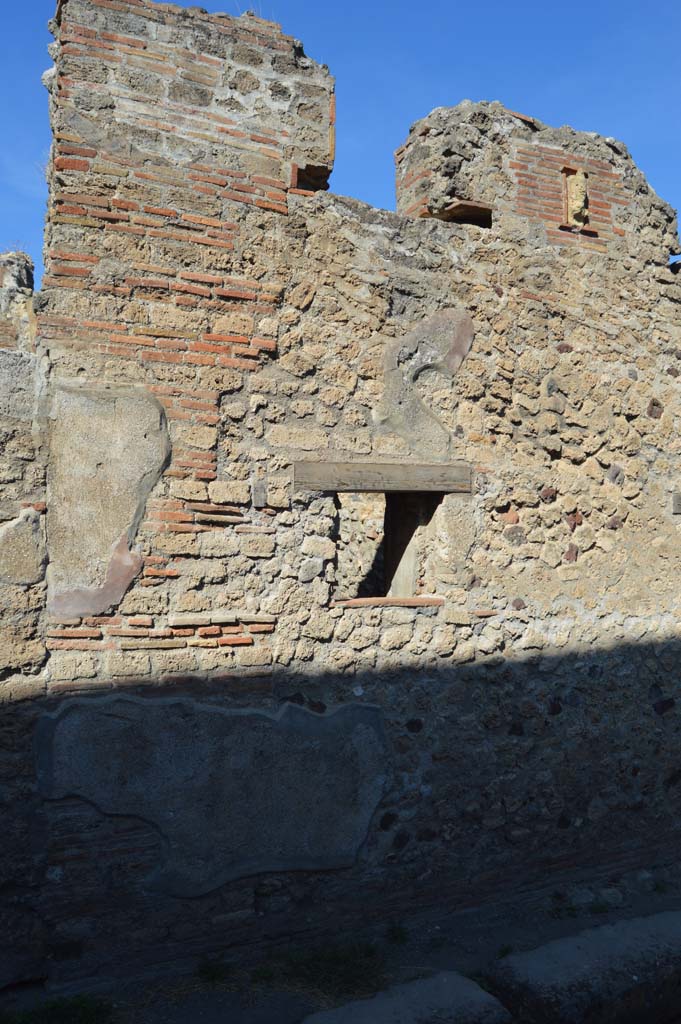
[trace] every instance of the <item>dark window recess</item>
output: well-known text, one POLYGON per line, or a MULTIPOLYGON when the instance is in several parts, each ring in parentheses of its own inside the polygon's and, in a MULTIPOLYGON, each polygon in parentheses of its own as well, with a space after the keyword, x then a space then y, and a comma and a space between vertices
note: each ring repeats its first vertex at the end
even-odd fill
POLYGON ((457 199, 445 207, 436 216, 440 219, 451 222, 474 225, 483 228, 492 228, 492 207, 486 204, 467 200, 457 199))
POLYGON ((329 189, 329 179, 331 171, 329 167, 323 166, 308 165, 304 167, 300 167, 295 164, 292 167, 292 172, 291 187, 307 191, 325 191, 329 189))
POLYGON ((417 596, 427 530, 434 514, 442 500, 444 494, 429 492, 353 493, 338 494, 339 529, 337 575, 338 579, 336 595, 337 599, 386 597, 405 598, 417 596))
POLYGON ((411 492, 407 493, 393 492, 386 495, 386 505, 384 539, 384 570, 385 596, 402 597, 415 596, 417 589, 419 572, 422 561, 426 529, 443 498, 443 494, 411 492))

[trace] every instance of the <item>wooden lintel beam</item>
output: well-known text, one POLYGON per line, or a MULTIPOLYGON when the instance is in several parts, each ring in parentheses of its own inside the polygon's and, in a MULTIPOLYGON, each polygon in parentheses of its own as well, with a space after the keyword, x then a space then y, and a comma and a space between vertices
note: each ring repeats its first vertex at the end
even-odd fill
POLYGON ((293 488, 295 493, 308 491, 343 492, 416 492, 471 493, 471 468, 467 462, 455 462, 443 464, 423 464, 413 463, 391 464, 323 462, 296 462, 293 466, 293 488))

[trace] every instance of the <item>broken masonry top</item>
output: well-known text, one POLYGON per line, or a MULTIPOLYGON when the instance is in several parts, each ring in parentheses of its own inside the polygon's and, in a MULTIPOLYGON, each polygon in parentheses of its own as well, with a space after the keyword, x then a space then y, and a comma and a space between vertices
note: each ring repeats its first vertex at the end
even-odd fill
POLYGON ((568 127, 554 128, 526 115, 511 111, 498 102, 472 102, 467 100, 454 107, 439 107, 412 126, 408 139, 395 155, 398 211, 405 215, 465 223, 482 228, 510 226, 509 216, 542 225, 549 243, 576 246, 595 251, 630 252, 638 258, 666 265, 669 254, 679 251, 675 211, 652 190, 623 143, 591 132, 580 132, 568 127))
MULTIPOLYGON (((183 7, 177 4, 156 2, 158 0, 118 0, 119 4, 128 6, 133 10, 141 8, 155 8, 165 14, 178 14, 183 17, 200 18, 207 20, 237 20, 234 16, 224 12, 211 13, 199 6, 183 7)), ((281 24, 257 16, 253 10, 247 10, 239 17, 248 19, 272 31, 281 33, 281 24)), ((62 13, 69 0, 58 0, 55 15, 55 19, 60 25, 62 13)))
POLYGON ((284 182, 282 187, 326 189, 335 153, 335 83, 327 68, 306 56, 299 41, 283 33, 280 26, 248 12, 238 17, 209 13, 201 8, 139 0, 60 0, 53 29, 56 37, 56 78, 51 90, 56 101, 55 125, 58 131, 81 139, 86 146, 109 154, 126 152, 135 161, 143 141, 144 159, 158 157, 178 164, 220 162, 236 171, 284 182), (248 162, 246 150, 260 148, 257 168, 237 166, 240 158, 248 162), (155 140, 149 128, 153 121, 160 136, 155 140), (65 78, 69 81, 63 88, 55 84, 65 78))

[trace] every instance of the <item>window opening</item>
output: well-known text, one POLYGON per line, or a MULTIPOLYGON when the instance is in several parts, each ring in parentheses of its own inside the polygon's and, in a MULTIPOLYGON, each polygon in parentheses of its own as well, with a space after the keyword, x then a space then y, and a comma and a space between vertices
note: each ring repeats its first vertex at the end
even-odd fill
POLYGON ((391 597, 406 598, 417 596, 423 589, 422 573, 431 521, 444 495, 432 492, 346 493, 338 494, 339 528, 337 572, 337 596, 342 599, 391 597))
POLYGON ((442 219, 459 223, 473 225, 488 229, 492 227, 492 207, 483 203, 465 200, 455 200, 444 209, 442 219))
POLYGON ((303 167, 293 164, 292 168, 291 187, 295 189, 312 192, 321 191, 325 191, 329 189, 329 181, 331 170, 328 166, 308 165, 303 167))
POLYGON ((295 461, 292 467, 292 487, 294 495, 318 492, 333 494, 337 511, 337 520, 334 540, 337 547, 335 601, 374 600, 413 600, 419 603, 441 603, 441 599, 422 593, 429 587, 425 571, 433 516, 446 494, 472 494, 471 465, 462 461, 435 464, 295 461))

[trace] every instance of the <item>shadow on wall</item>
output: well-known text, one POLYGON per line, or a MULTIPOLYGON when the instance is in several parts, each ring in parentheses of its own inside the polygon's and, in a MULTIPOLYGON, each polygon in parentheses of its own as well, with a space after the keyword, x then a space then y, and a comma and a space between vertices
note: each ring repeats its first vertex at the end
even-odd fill
POLYGON ((334 600, 383 597, 410 598, 421 591, 420 571, 425 547, 424 538, 428 533, 433 517, 443 501, 444 493, 390 491, 385 493, 375 492, 349 492, 337 494, 334 499, 339 521, 337 535, 334 539, 337 546, 337 580, 334 600))
POLYGON ((545 886, 566 870, 617 871, 653 863, 678 843, 681 786, 680 691, 681 639, 518 660, 494 659, 450 669, 418 666, 347 677, 328 673, 165 677, 154 687, 98 685, 98 692, 48 704, 27 703, 16 706, 14 750, 7 743, 3 759, 14 772, 6 818, 4 931, 12 949, 7 968, 11 981, 48 969, 57 977, 80 977, 107 961, 127 970, 228 945, 260 944, 277 935, 359 926, 368 914, 406 913, 423 907, 473 905, 492 895, 545 886), (19 789, 33 789, 31 739, 35 742, 38 800, 19 800, 19 789))

